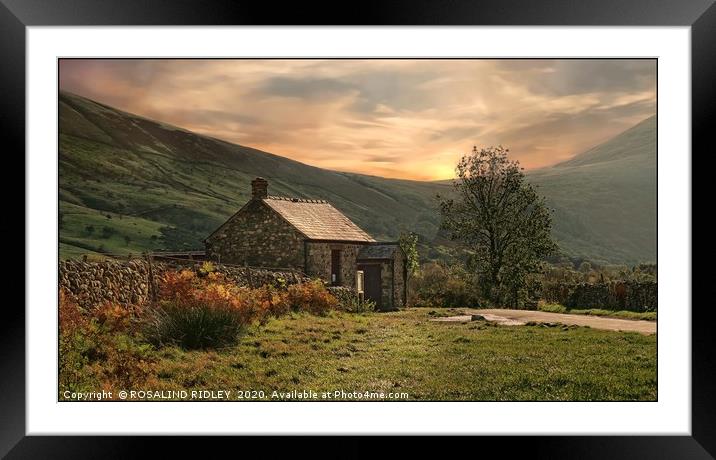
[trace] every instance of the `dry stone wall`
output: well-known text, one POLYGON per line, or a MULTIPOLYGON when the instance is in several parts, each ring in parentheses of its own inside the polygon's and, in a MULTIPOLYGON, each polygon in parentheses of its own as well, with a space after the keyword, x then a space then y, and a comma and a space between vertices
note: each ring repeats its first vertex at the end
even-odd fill
POLYGON ((74 297, 82 306, 86 308, 108 302, 118 303, 124 305, 142 305, 150 299, 150 289, 148 263, 139 259, 123 262, 110 260, 98 262, 87 262, 75 260, 68 260, 60 262, 59 269, 59 287, 74 297))
MULTIPOLYGON (((59 288, 64 290, 78 301, 82 307, 87 308, 107 302, 117 303, 126 306, 147 304, 152 298, 152 290, 156 288, 162 275, 169 270, 191 269, 198 272, 201 265, 192 261, 162 262, 150 263, 144 259, 134 259, 127 261, 107 260, 96 262, 87 262, 76 260, 61 261, 59 265, 59 288), (154 278, 153 284, 150 275, 150 270, 154 278)), ((269 284, 279 287, 307 281, 308 277, 298 271, 279 271, 214 264, 214 271, 223 274, 237 285, 249 287, 258 287, 269 284)))
POLYGON ((215 265, 215 272, 223 274, 237 285, 254 288, 266 285, 272 285, 278 287, 301 283, 311 279, 299 271, 277 271, 265 269, 261 269, 241 267, 234 267, 222 265, 215 265))
POLYGON ((657 282, 617 281, 601 283, 545 283, 542 289, 542 296, 545 300, 559 303, 570 309, 588 309, 595 308, 613 310, 627 310, 641 312, 657 311, 658 305, 658 291, 657 282))

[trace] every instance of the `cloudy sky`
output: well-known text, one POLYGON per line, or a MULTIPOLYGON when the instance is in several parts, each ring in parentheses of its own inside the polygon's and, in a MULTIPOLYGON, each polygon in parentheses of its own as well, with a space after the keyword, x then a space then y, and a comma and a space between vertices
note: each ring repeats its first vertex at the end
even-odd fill
POLYGON ((424 180, 452 178, 456 160, 474 146, 505 145, 527 170, 558 163, 634 125, 656 112, 656 66, 654 60, 62 60, 60 64, 60 88, 120 109, 239 144, 249 146, 320 167, 384 176, 424 180))

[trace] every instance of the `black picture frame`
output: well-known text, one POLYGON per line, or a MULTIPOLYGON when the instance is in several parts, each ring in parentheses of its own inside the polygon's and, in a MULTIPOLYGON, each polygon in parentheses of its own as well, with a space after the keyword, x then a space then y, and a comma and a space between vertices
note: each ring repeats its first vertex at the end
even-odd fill
MULTIPOLYGON (((431 25, 449 26, 472 25, 669 26, 691 26, 692 106, 692 148, 707 156, 716 112, 716 7, 713 0, 544 0, 432 1, 426 0, 362 1, 355 4, 335 4, 287 2, 276 5, 268 2, 179 0, 171 1, 107 0, 0 0, 0 121, 6 154, 14 153, 16 161, 25 147, 25 35, 27 26, 188 25, 431 25)), ((504 453, 528 452, 532 458, 713 458, 716 454, 716 398, 712 393, 715 387, 711 378, 715 370, 712 305, 696 302, 698 292, 715 293, 708 271, 698 271, 694 263, 692 270, 692 436, 626 436, 516 437, 507 442, 497 440, 504 453)), ((0 454, 13 458, 96 458, 133 457, 148 450, 139 443, 154 442, 189 453, 195 442, 186 438, 120 437, 49 437, 25 435, 25 330, 24 311, 18 304, 5 303, 0 326, 0 454)), ((332 457, 360 457, 374 454, 360 438, 348 440, 333 438, 320 449, 332 457)), ((213 438, 201 451, 204 456, 220 452, 230 444, 236 449, 236 441, 223 438, 213 438)), ((414 438, 407 444, 424 450, 435 443, 434 439, 414 438)), ((287 443, 292 451, 299 450, 305 441, 294 439, 287 443)), ((264 438, 260 443, 271 447, 271 455, 280 444, 264 438)), ((708 258, 711 251, 698 251, 693 258, 708 258)), ((706 167, 693 168, 693 160, 698 156, 692 154, 692 172, 705 173, 706 167)), ((702 195, 692 188, 694 203, 700 202, 702 195)), ((694 214, 691 224, 693 238, 697 237, 694 214)), ((469 441, 461 446, 474 447, 475 443, 469 441)))

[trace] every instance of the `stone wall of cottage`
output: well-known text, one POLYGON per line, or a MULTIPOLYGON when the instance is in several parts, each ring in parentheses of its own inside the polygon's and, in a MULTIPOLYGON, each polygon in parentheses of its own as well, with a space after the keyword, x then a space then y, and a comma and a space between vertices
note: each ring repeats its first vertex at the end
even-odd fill
POLYGON ((319 278, 326 282, 330 282, 331 254, 330 246, 326 243, 307 242, 306 245, 306 255, 305 259, 306 263, 306 273, 310 276, 318 277, 319 278))
POLYGON ((401 308, 405 306, 404 275, 404 259, 402 251, 396 250, 392 259, 381 262, 382 298, 384 309, 392 309, 401 308))
POLYGON ((206 255, 209 260, 227 264, 256 266, 263 267, 303 269, 304 265, 304 236, 260 200, 252 200, 206 241, 206 255))
POLYGON ((355 244, 345 244, 341 250, 341 285, 353 288, 355 288, 356 284, 357 258, 358 252, 360 251, 361 245, 355 244))
POLYGON ((395 251, 393 266, 393 294, 395 301, 394 307, 401 308, 405 306, 406 295, 405 294, 405 258, 402 251, 399 249, 395 251))
POLYGON ((381 286, 381 310, 390 310, 405 307, 405 260, 402 251, 396 249, 392 259, 367 261, 361 262, 368 265, 379 264, 380 268, 381 286))
POLYGON ((383 261, 381 264, 381 286, 382 310, 391 310, 394 308, 393 301, 393 273, 391 261, 383 261))
POLYGON ((356 263, 357 255, 362 245, 361 244, 347 243, 309 242, 306 245, 306 271, 309 276, 317 276, 329 284, 331 281, 331 250, 341 250, 341 285, 354 288, 356 280, 355 275, 357 267, 356 263))

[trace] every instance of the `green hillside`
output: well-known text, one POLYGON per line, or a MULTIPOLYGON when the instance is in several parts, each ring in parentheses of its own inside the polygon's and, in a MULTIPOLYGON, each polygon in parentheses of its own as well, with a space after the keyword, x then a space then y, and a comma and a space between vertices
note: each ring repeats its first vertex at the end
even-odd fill
MULTIPOLYGON (((254 149, 225 142, 120 111, 72 94, 61 92, 59 103, 59 160, 60 252, 62 257, 72 257, 89 252, 118 253, 168 249, 175 250, 203 249, 202 240, 249 199, 251 179, 259 175, 269 179, 269 194, 327 199, 376 238, 394 240, 402 230, 416 231, 424 241, 435 238, 439 224, 435 195, 450 193, 449 183, 400 180, 324 170, 254 149)), ((556 210, 555 234, 564 250, 571 256, 618 263, 630 263, 654 259, 655 224, 655 168, 655 147, 648 145, 650 133, 641 133, 642 138, 628 136, 629 145, 617 138, 580 156, 592 159, 582 164, 569 162, 533 173, 530 177, 548 197, 556 210)), ((640 132, 649 129, 635 127, 640 132)))
POLYGON ((59 186, 62 255, 69 256, 89 250, 104 252, 127 252, 151 249, 203 249, 202 240, 250 198, 250 181, 258 175, 269 179, 269 194, 327 199, 378 239, 396 239, 402 229, 410 229, 426 236, 434 235, 439 224, 434 196, 438 191, 450 189, 447 185, 405 180, 397 180, 325 170, 250 148, 232 144, 126 113, 65 92, 60 94, 59 186))
POLYGON ((550 206, 555 209, 554 218, 554 234, 564 252, 575 258, 585 258, 600 262, 625 263, 656 262, 656 200, 657 196, 656 171, 656 116, 647 119, 621 134, 567 161, 549 168, 531 172, 528 177, 547 198, 550 206))

